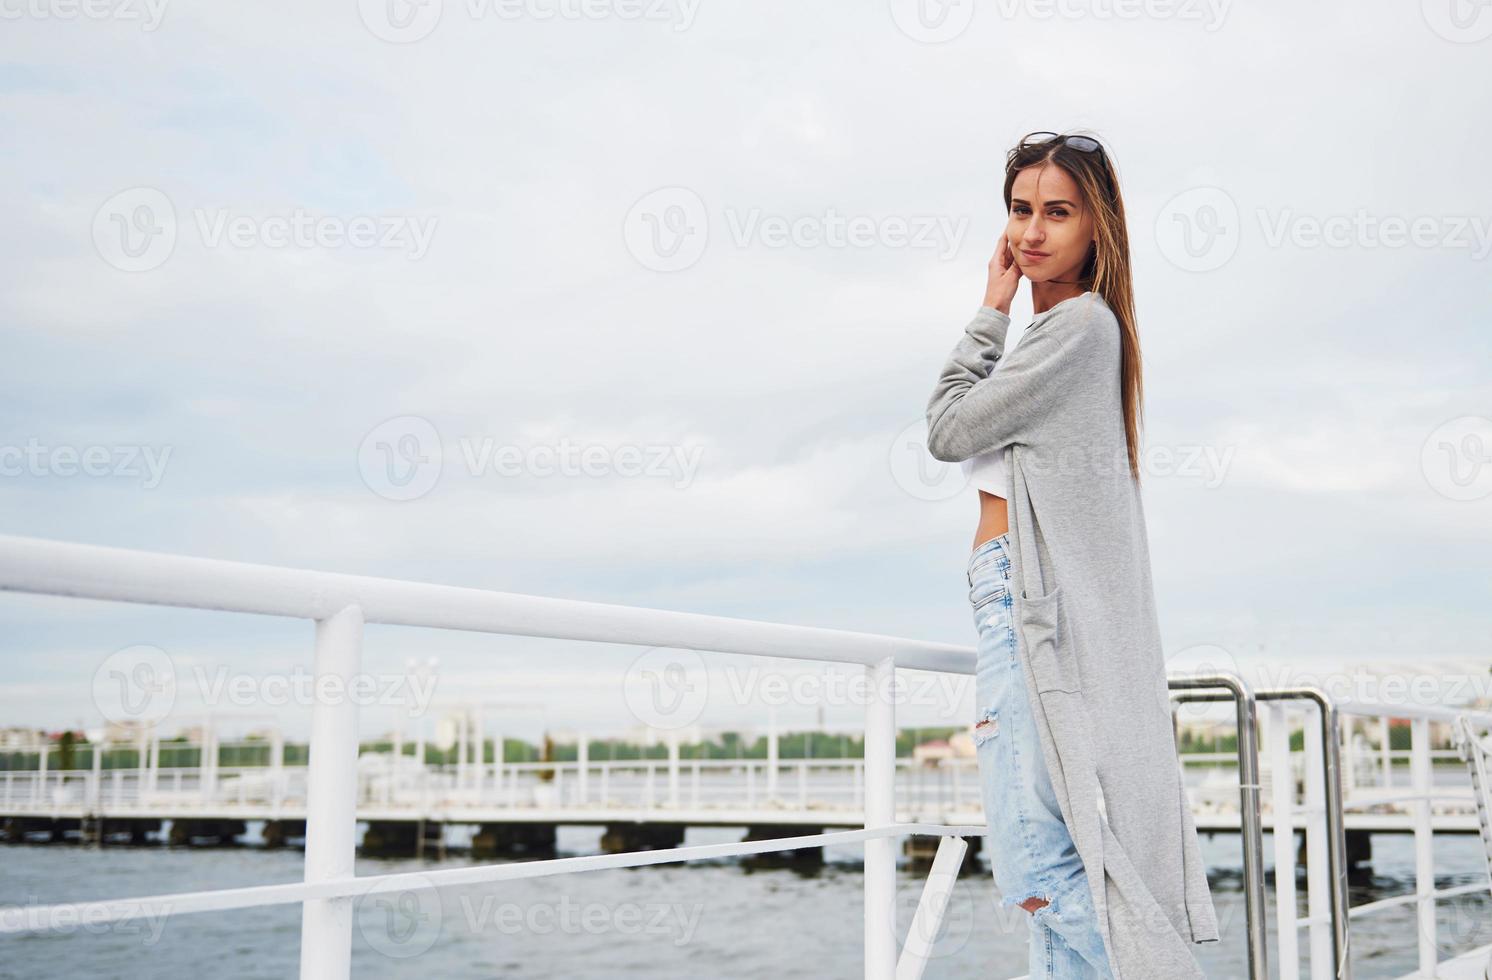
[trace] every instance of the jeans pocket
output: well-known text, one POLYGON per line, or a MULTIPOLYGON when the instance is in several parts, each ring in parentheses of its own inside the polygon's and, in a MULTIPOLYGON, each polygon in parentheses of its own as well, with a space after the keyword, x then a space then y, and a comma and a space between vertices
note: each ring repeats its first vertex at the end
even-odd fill
POLYGON ((1027 598, 1023 602, 1021 629, 1026 642, 1026 654, 1031 665, 1038 692, 1058 691, 1078 694, 1080 687, 1063 604, 1061 586, 1044 595, 1027 598))
POLYGON ((1008 585, 1004 580, 996 578, 986 578, 975 581, 968 595, 973 608, 976 612, 994 600, 1005 598, 1008 594, 1008 585))

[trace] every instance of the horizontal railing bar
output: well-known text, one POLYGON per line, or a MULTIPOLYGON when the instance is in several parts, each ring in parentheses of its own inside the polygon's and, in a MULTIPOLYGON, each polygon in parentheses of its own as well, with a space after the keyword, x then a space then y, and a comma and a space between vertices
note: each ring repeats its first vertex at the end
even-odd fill
MULTIPOLYGON (((1370 717, 1414 718, 1419 717, 1437 721, 1453 722, 1462 715, 1482 724, 1492 724, 1492 712, 1468 708, 1438 708, 1430 706, 1376 702, 1333 697, 1332 702, 1338 712, 1370 717)), ((1191 692, 1185 700, 1204 702, 1226 702, 1234 699, 1229 693, 1191 692)), ((1273 699, 1281 693, 1299 689, 1291 687, 1254 688, 1255 697, 1260 700, 1273 699)), ((1450 750, 1442 750, 1433 750, 1442 754, 1450 750)))
POLYGON ((1330 912, 1327 913, 1295 919, 1297 929, 1308 926, 1317 924, 1328 925, 1331 921, 1330 912))
MULTIPOLYGON (((1388 716, 1396 718, 1420 718, 1437 721, 1453 722, 1462 715, 1484 724, 1492 723, 1492 712, 1468 708, 1447 708, 1428 705, 1390 704, 1368 701, 1360 701, 1347 698, 1338 698, 1335 703, 1339 712, 1367 716, 1388 716)), ((1412 750, 1394 750, 1412 752, 1412 750)), ((1443 752, 1448 750, 1435 750, 1443 752)))
POLYGON ((272 885, 23 908, 15 906, 0 908, 0 934, 36 931, 56 927, 74 927, 80 922, 104 924, 139 918, 239 909, 338 897, 351 897, 566 874, 770 852, 907 835, 975 837, 987 834, 986 826, 903 823, 871 828, 772 839, 576 857, 272 885))
POLYGON ((366 623, 687 649, 794 659, 873 665, 889 657, 901 668, 973 674, 975 659, 974 647, 840 630, 343 574, 5 535, 0 537, 0 591, 7 591, 322 620, 349 606, 358 606, 366 623))
MULTIPOLYGON (((1462 793, 1430 793, 1424 794, 1388 792, 1380 794, 1374 791, 1368 799, 1358 799, 1344 805, 1344 809, 1357 810, 1390 802, 1421 800, 1453 800, 1463 802, 1475 802, 1475 796, 1469 791, 1462 793)), ((1356 792, 1367 792, 1369 788, 1357 787, 1356 792)))
POLYGON ((1371 914, 1401 905, 1416 903, 1424 898, 1441 899, 1454 897, 1463 894, 1485 892, 1489 890, 1489 882, 1475 882, 1469 884, 1442 889, 1433 890, 1423 896, 1417 893, 1409 893, 1349 907, 1349 916, 1359 916, 1371 914))

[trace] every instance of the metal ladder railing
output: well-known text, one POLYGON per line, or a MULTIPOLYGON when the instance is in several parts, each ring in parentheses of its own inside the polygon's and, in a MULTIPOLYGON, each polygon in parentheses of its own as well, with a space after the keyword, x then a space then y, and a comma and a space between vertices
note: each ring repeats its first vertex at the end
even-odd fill
MULTIPOLYGON (((1461 757, 1467 764, 1472 785, 1478 818, 1478 823, 1489 879, 1492 880, 1492 733, 1485 742, 1477 733, 1475 724, 1469 717, 1461 715, 1453 728, 1456 747, 1461 757)), ((1492 956, 1484 968, 1484 977, 1492 978, 1492 956)))
MULTIPOLYGON (((1260 854, 1258 807, 1261 788, 1258 758, 1260 735, 1254 711, 1255 702, 1273 702, 1271 726, 1279 725, 1270 742, 1273 765, 1288 767, 1288 729, 1283 712, 1284 701, 1301 700, 1313 701, 1319 712, 1319 728, 1306 736, 1308 798, 1314 792, 1316 805, 1307 804, 1307 812, 1319 812, 1325 817, 1324 849, 1326 857, 1332 975, 1340 980, 1351 978, 1349 917, 1404 903, 1405 895, 1349 908, 1341 751, 1342 716, 1346 712, 1360 712, 1367 705, 1335 699, 1317 685, 1250 690, 1248 684, 1226 674, 1170 679, 1173 701, 1232 701, 1237 703, 1238 759, 1244 863, 1244 886, 1248 923, 1249 976, 1268 975, 1264 954, 1262 870, 1251 855, 1260 854)), ((1429 788, 1429 721, 1433 715, 1451 728, 1459 755, 1468 764, 1489 877, 1488 885, 1462 885, 1436 890, 1433 880, 1417 880, 1416 893, 1406 897, 1420 905, 1421 929, 1427 915, 1432 923, 1428 944, 1421 935, 1421 963, 1434 963, 1433 902, 1484 888, 1492 889, 1492 735, 1478 738, 1477 725, 1485 728, 1492 719, 1486 712, 1399 708, 1411 718, 1420 771, 1416 791, 1403 797, 1415 801, 1421 820, 1428 826, 1433 789, 1429 788)), ((1286 795, 1284 820, 1294 808, 1285 789, 1276 786, 1276 825, 1281 820, 1280 794, 1286 795)), ((1281 930, 1310 922, 1296 920, 1293 911, 1282 915, 1281 930)), ((1295 944, 1282 942, 1282 954, 1292 959, 1295 944)), ((1307 842, 1313 861, 1317 850, 1308 827, 1307 842)), ((1492 980, 1491 957, 1482 974, 1492 980)), ((1427 841, 1416 845, 1428 854, 1427 841)), ((1421 879, 1428 869, 1422 868, 1417 873, 1421 879)), ((1327 955, 1327 946, 1314 955, 1327 955)))
POLYGON ((1474 723, 1467 716, 1461 716, 1455 726, 1455 740, 1459 755, 1467 763, 1477 809, 1480 834, 1483 842, 1489 876, 1492 876, 1492 774, 1492 742, 1483 741, 1476 733, 1474 723))
POLYGON ((1196 701, 1233 701, 1236 707, 1240 800, 1240 826, 1244 855, 1244 882, 1249 980, 1268 980, 1268 968, 1259 753, 1259 732, 1256 704, 1262 700, 1310 700, 1319 707, 1321 772, 1323 778, 1333 966, 1337 980, 1350 980, 1345 841, 1340 755, 1340 719, 1335 703, 1327 692, 1313 685, 1254 690, 1243 679, 1229 672, 1169 678, 1172 703, 1196 701))

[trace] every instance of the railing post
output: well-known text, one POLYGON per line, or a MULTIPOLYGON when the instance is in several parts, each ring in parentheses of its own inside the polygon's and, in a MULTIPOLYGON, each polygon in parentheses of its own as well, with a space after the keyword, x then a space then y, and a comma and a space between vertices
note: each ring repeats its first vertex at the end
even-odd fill
POLYGON ((216 793, 218 748, 213 716, 209 714, 205 717, 199 768, 199 787, 204 805, 211 803, 216 793))
POLYGON ((1393 788, 1392 753, 1389 718, 1386 714, 1379 717, 1380 749, 1383 778, 1382 789, 1393 788))
POLYGON ((1269 978, 1263 857, 1256 697, 1251 687, 1237 674, 1221 672, 1168 678, 1168 688, 1197 691, 1171 697, 1187 701, 1230 700, 1234 702, 1240 798, 1240 834, 1243 846, 1243 867, 1249 980, 1265 980, 1269 978), (1227 688, 1228 694, 1211 694, 1202 689, 1227 688))
MULTIPOLYGON (((316 623, 315 675, 317 692, 323 691, 323 677, 338 677, 343 696, 331 702, 318 696, 313 706, 307 781, 307 812, 304 876, 307 883, 354 876, 358 740, 357 703, 345 694, 360 666, 363 619, 361 609, 354 604, 316 623)), ((353 899, 344 898, 308 900, 303 905, 300 966, 300 980, 347 980, 350 976, 353 899)))
MULTIPOLYGON (((1309 928, 1309 943, 1312 980, 1321 980, 1335 975, 1333 964, 1334 958, 1333 921, 1327 917, 1333 899, 1327 821, 1318 817, 1327 815, 1328 802, 1325 786, 1325 726, 1320 723, 1313 725, 1308 718, 1303 727, 1303 746, 1305 754, 1304 795, 1304 808, 1307 814, 1305 834, 1306 842, 1307 914, 1312 923, 1309 928)), ((1316 705, 1317 710, 1324 714, 1324 706, 1316 705)))
POLYGON ((1286 706, 1280 703, 1266 703, 1261 720, 1266 721, 1266 744, 1269 751, 1272 787, 1272 838, 1275 860, 1276 906, 1280 980, 1299 980, 1299 964, 1295 877, 1296 865, 1294 823, 1294 781, 1291 763, 1289 717, 1286 706))
MULTIPOLYGON (((894 823, 895 711, 893 692, 895 665, 891 657, 865 668, 868 687, 864 742, 864 792, 866 829, 894 823)), ((883 837, 864 841, 864 975, 867 980, 892 980, 897 958, 895 892, 895 838, 883 837)))
POLYGON ((768 710, 766 794, 769 805, 776 803, 778 799, 779 738, 778 731, 776 705, 771 705, 768 710))
POLYGON ((464 788, 467 782, 466 773, 466 762, 469 746, 467 712, 464 708, 458 716, 456 727, 456 775, 455 786, 458 792, 464 788))
POLYGON ((679 737, 677 729, 669 729, 667 739, 668 761, 668 805, 670 809, 675 810, 679 808, 679 737))
POLYGON ((494 731, 492 735, 492 792, 494 792, 494 805, 500 805, 505 800, 512 798, 512 791, 508 788, 512 780, 504 767, 504 758, 503 754, 507 749, 506 736, 500 731, 494 731))
POLYGON ((1418 956, 1420 974, 1425 977, 1435 977, 1437 964, 1434 882, 1433 833, 1431 804, 1432 780, 1429 719, 1421 717, 1411 718, 1411 777, 1414 816, 1415 876, 1419 930, 1418 956))
MULTIPOLYGON (((94 817, 99 817, 102 812, 102 771, 103 749, 107 743, 102 740, 92 745, 90 764, 92 776, 91 791, 89 795, 94 817)), ((7 799, 9 794, 7 782, 7 799)))
MULTIPOLYGON (((589 801, 588 787, 589 783, 588 774, 589 763, 588 754, 588 734, 584 731, 578 731, 577 736, 577 806, 586 806, 589 801)), ((500 759, 499 762, 499 777, 498 781, 500 786, 500 759)))

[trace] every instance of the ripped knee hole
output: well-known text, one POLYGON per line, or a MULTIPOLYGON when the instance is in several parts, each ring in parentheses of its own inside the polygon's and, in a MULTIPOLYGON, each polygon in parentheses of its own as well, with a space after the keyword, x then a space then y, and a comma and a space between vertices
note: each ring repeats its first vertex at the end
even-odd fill
POLYGON ((973 730, 973 739, 976 747, 995 737, 998 732, 998 709, 985 709, 982 716, 975 724, 973 730))

